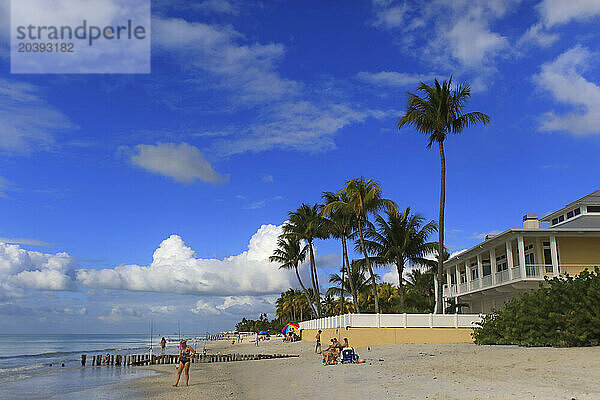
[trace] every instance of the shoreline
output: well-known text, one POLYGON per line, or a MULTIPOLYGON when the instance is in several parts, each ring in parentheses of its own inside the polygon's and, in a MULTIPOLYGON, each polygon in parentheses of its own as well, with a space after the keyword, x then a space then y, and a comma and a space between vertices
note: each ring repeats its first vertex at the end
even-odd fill
POLYGON ((356 349, 365 363, 323 366, 320 355, 314 354, 314 344, 309 342, 284 343, 273 338, 257 347, 250 343, 233 344, 224 340, 206 345, 209 352, 254 353, 280 353, 299 354, 298 358, 212 363, 195 363, 190 366, 190 386, 185 388, 185 374, 178 388, 172 387, 176 376, 175 365, 157 365, 146 367, 160 373, 151 377, 136 379, 114 386, 120 390, 135 390, 134 398, 147 399, 237 399, 258 400, 279 399, 292 395, 297 399, 421 398, 466 400, 471 399, 599 399, 600 389, 595 383, 600 379, 600 347, 582 348, 525 348, 514 346, 478 346, 474 344, 388 345, 380 345, 356 349))

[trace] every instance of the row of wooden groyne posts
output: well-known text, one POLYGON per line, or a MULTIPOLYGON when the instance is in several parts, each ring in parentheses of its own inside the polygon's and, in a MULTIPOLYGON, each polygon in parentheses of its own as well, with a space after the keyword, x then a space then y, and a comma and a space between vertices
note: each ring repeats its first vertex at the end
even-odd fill
MULTIPOLYGON (((179 354, 149 355, 150 354, 136 355, 111 355, 103 356, 100 354, 91 356, 91 366, 99 366, 103 365, 116 366, 138 366, 149 365, 174 364, 178 362, 179 354)), ((191 363, 204 363, 227 362, 256 360, 295 357, 300 355, 280 354, 237 354, 195 354, 191 359, 191 363)), ((81 356, 81 365, 86 366, 88 360, 86 353, 81 356)))

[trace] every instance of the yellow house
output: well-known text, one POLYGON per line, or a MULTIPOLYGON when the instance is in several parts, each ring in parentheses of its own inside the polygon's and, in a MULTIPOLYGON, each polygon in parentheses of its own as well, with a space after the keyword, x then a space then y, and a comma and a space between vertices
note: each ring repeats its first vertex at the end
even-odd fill
POLYGON ((545 277, 553 277, 568 274, 572 276, 587 268, 593 270, 595 266, 600 266, 600 189, 538 220, 537 215, 528 214, 523 217, 523 228, 507 230, 497 235, 490 235, 481 243, 465 251, 453 256, 444 263, 447 284, 443 288, 444 304, 453 300, 459 303, 465 303, 469 306, 465 311, 469 313, 487 313, 493 308, 501 308, 506 301, 524 292, 538 287, 545 277), (541 220, 548 227, 540 227, 541 220))

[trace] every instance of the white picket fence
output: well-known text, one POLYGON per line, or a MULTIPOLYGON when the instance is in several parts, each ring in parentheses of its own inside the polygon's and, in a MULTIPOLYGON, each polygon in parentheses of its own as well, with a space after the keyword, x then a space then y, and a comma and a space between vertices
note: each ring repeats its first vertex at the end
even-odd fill
POLYGON ((394 328, 472 328, 476 322, 481 321, 481 315, 477 314, 346 314, 305 321, 299 323, 301 329, 305 330, 314 329, 343 328, 349 327, 394 328))

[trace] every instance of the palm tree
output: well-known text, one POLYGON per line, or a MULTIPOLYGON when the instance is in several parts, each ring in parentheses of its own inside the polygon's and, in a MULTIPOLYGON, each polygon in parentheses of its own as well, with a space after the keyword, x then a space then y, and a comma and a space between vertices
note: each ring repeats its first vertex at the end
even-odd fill
MULTIPOLYGON (((352 236, 356 224, 353 211, 337 209, 339 210, 332 210, 329 215, 329 219, 327 225, 328 233, 333 237, 341 240, 342 246, 342 279, 344 275, 351 276, 350 266, 347 247, 347 239, 352 236)), ((329 204, 337 201, 348 202, 349 200, 347 193, 338 194, 331 192, 323 192, 322 197, 328 205, 329 204)), ((352 280, 349 280, 350 286, 348 289, 352 296, 354 309, 356 313, 360 313, 358 305, 358 296, 352 280)), ((343 303, 344 296, 343 292, 344 288, 342 287, 341 299, 343 303)), ((343 305, 342 303, 341 308, 343 311, 343 305)))
POLYGON ((294 301, 295 292, 293 289, 289 289, 289 290, 283 293, 277 298, 276 303, 276 313, 277 317, 281 320, 285 320, 286 318, 291 320, 295 320, 295 313, 296 309, 294 301))
POLYGON ((303 203, 297 210, 289 213, 289 221, 283 225, 283 232, 284 236, 299 240, 304 239, 307 243, 309 257, 311 278, 314 296, 314 301, 317 308, 317 316, 321 317, 321 306, 318 277, 315 261, 313 243, 315 239, 323 239, 327 237, 326 230, 324 226, 325 221, 319 213, 319 205, 316 204, 312 206, 303 203))
POLYGON ((298 281, 315 316, 317 316, 313 306, 308 292, 302 281, 298 270, 299 264, 305 260, 307 250, 307 246, 302 246, 301 242, 298 238, 282 236, 277 240, 277 247, 274 251, 272 256, 268 257, 270 262, 276 262, 280 264, 279 269, 294 269, 298 281))
POLYGON ((365 245, 368 251, 376 255, 374 262, 380 266, 395 265, 397 270, 399 282, 399 298, 400 308, 404 308, 404 298, 403 275, 406 262, 417 263, 422 263, 425 256, 435 251, 436 244, 428 241, 429 236, 438 229, 435 222, 431 221, 423 226, 425 218, 418 214, 410 214, 410 208, 406 208, 400 215, 394 211, 386 211, 387 219, 377 214, 375 222, 377 229, 367 229, 365 233, 366 238, 365 245))
MULTIPOLYGON (((347 269, 343 268, 340 270, 341 276, 337 274, 329 274, 329 283, 333 285, 328 289, 327 294, 339 296, 346 292, 350 292, 351 284, 355 288, 357 295, 357 302, 362 293, 363 296, 370 290, 370 278, 365 275, 364 260, 354 260, 351 262, 350 275, 342 273, 347 269)), ((375 275, 377 279, 380 276, 375 275)))
POLYGON ((412 308, 419 312, 431 312, 435 303, 434 294, 434 286, 433 277, 435 272, 434 269, 430 268, 424 272, 418 268, 414 268, 407 274, 407 278, 405 281, 407 288, 407 297, 406 301, 407 307, 412 308))
MULTIPOLYGON (((427 148, 431 148, 433 143, 437 142, 439 149, 441 165, 441 186, 440 197, 438 254, 443 254, 444 244, 445 173, 445 167, 444 142, 448 134, 452 133, 457 134, 470 126, 478 124, 487 124, 491 121, 489 116, 480 112, 463 113, 464 109, 468 100, 471 96, 471 89, 469 84, 465 83, 452 88, 452 76, 441 84, 435 79, 433 87, 421 82, 417 90, 423 93, 423 97, 408 92, 407 111, 397 122, 398 130, 405 125, 413 126, 417 131, 427 135, 429 140, 427 148)), ((442 309, 442 286, 443 262, 440 258, 437 272, 438 280, 438 289, 437 308, 436 312, 441 313, 442 309)))
POLYGON ((326 216, 335 210, 343 212, 353 212, 355 216, 359 235, 360 247, 365 259, 366 264, 370 274, 374 300, 375 304, 375 313, 379 313, 379 307, 377 293, 377 286, 375 277, 367 251, 364 245, 364 240, 363 227, 369 223, 368 218, 369 214, 374 213, 383 209, 395 210, 397 207, 393 201, 383 198, 381 194, 381 189, 377 182, 370 180, 366 181, 363 177, 350 180, 346 183, 346 187, 337 192, 340 200, 330 202, 323 207, 322 214, 326 216))

